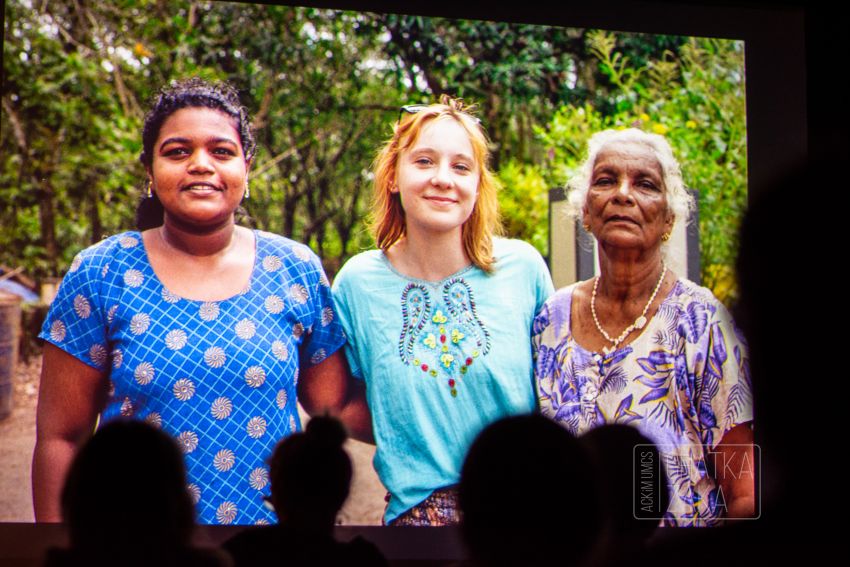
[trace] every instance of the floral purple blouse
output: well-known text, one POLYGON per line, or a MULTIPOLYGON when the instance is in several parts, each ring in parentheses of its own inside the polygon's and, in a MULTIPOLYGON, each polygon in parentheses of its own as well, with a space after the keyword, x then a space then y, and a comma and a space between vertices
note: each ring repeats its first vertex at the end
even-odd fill
POLYGON ((533 342, 535 361, 535 384, 541 412, 578 435, 605 423, 631 424, 658 446, 669 481, 670 504, 663 520, 666 525, 693 526, 717 524, 723 514, 717 482, 707 471, 706 457, 732 427, 752 421, 752 398, 746 344, 727 310, 709 291, 681 278, 676 283, 642 333, 631 343, 607 355, 586 350, 573 339, 570 322, 573 285, 561 289, 546 302, 534 321, 533 342))

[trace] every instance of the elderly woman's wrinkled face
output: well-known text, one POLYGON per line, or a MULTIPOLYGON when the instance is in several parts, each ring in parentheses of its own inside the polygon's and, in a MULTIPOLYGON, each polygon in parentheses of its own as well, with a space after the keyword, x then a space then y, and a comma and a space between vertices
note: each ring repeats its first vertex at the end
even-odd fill
POLYGON ((662 234, 672 231, 674 217, 668 206, 661 165, 650 148, 639 143, 614 142, 604 146, 597 155, 592 172, 589 189, 583 211, 583 222, 603 245, 626 248, 650 249, 660 247, 662 234))

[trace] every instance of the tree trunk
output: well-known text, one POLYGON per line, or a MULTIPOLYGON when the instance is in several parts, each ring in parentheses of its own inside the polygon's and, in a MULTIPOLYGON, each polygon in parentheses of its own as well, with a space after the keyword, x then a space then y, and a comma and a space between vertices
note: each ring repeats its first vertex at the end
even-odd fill
POLYGON ((52 185, 46 176, 42 175, 38 175, 32 181, 39 189, 39 212, 41 240, 45 250, 46 259, 48 264, 48 272, 46 275, 54 277, 58 276, 58 248, 56 239, 55 200, 55 191, 52 185))

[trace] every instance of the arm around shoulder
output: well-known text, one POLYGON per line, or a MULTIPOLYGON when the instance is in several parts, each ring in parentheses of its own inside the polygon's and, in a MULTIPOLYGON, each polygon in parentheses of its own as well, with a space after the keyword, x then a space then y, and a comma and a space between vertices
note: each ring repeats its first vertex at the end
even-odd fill
POLYGON ((362 382, 351 377, 342 347, 320 363, 302 370, 302 378, 299 382, 298 389, 299 402, 310 415, 330 415, 343 421, 352 437, 365 442, 374 443, 372 432, 371 419, 365 395, 365 388, 362 382))

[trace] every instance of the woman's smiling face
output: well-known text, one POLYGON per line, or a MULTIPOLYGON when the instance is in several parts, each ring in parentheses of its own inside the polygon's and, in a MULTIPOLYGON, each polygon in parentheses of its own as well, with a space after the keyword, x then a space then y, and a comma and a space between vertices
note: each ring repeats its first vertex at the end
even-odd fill
POLYGON ((583 221, 602 244, 616 247, 650 249, 660 247, 662 235, 672 230, 674 216, 668 206, 661 165, 652 150, 643 144, 631 142, 613 142, 601 148, 595 160, 583 213, 583 221))
POLYGON ((399 154, 395 187, 391 190, 399 194, 405 214, 405 221, 408 234, 415 232, 426 234, 441 234, 453 231, 460 233, 463 225, 472 213, 475 205, 480 177, 480 169, 474 158, 473 147, 468 134, 461 124, 451 117, 442 117, 432 121, 423 127, 415 143, 409 148, 399 154))
POLYGON ((220 111, 204 107, 187 107, 176 111, 163 122, 153 149, 153 161, 149 174, 152 179, 152 186, 163 206, 166 219, 183 225, 200 227, 215 226, 232 219, 245 191, 249 162, 244 154, 234 119, 220 111))

